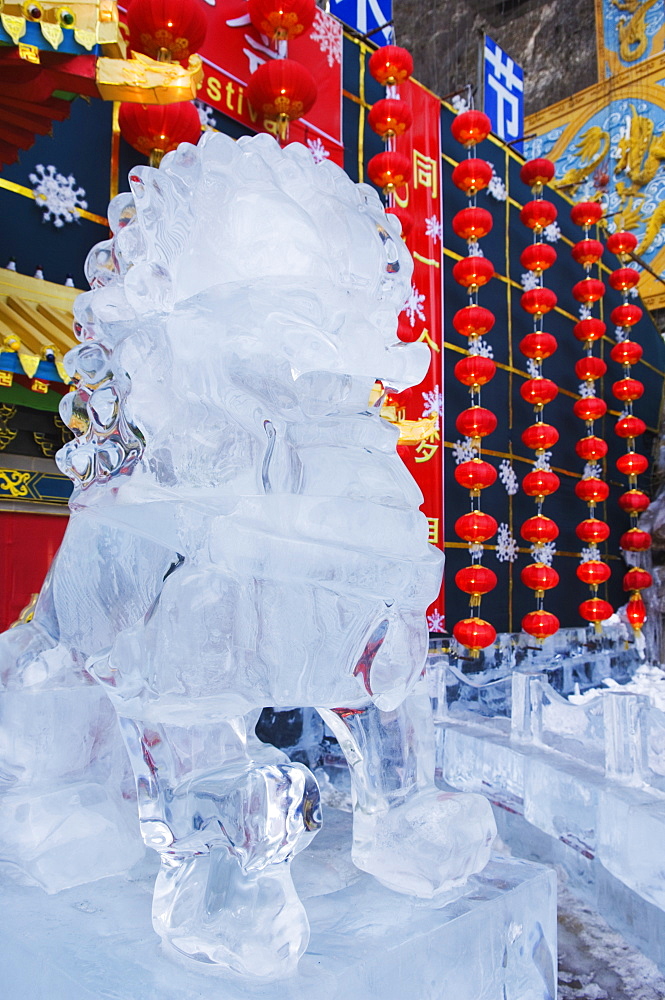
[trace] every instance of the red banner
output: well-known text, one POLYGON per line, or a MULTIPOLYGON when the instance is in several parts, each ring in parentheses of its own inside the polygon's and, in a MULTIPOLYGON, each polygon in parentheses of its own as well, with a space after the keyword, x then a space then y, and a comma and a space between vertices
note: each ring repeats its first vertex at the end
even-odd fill
MULTIPOLYGON (((204 83, 199 95, 201 99, 233 119, 257 131, 272 130, 272 123, 262 121, 246 100, 245 91, 250 75, 263 63, 278 56, 275 47, 251 25, 247 8, 247 0, 217 0, 213 7, 205 5, 208 22, 207 36, 200 53, 204 63, 204 83)), ((289 43, 288 56, 306 66, 315 78, 318 89, 317 99, 308 116, 290 125, 289 139, 307 144, 316 158, 329 158, 343 167, 342 118, 342 51, 343 31, 341 23, 318 8, 314 24, 306 35, 289 43)))
POLYGON ((0 632, 17 620, 22 611, 29 603, 33 595, 39 592, 51 562, 61 543, 68 520, 66 516, 26 513, 0 512, 0 632))
MULTIPOLYGON (((417 420, 436 414, 439 420, 428 436, 416 444, 399 447, 402 457, 421 489, 424 497, 422 508, 429 522, 431 543, 443 550, 443 370, 443 308, 440 101, 412 80, 399 88, 399 96, 412 110, 413 124, 406 134, 395 139, 395 149, 411 159, 412 175, 409 183, 394 194, 394 203, 410 212, 414 225, 405 241, 415 260, 412 291, 401 321, 410 331, 410 338, 426 343, 430 349, 431 360, 427 376, 421 384, 398 397, 407 420, 417 420)), ((427 612, 430 631, 444 631, 444 597, 442 584, 441 592, 427 612)))

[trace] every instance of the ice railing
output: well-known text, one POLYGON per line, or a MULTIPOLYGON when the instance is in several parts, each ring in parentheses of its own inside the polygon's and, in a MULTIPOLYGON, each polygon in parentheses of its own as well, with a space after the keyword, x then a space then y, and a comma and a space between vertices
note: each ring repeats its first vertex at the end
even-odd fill
POLYGON ((647 784, 665 793, 665 715, 646 694, 622 688, 634 676, 641 676, 640 692, 647 687, 650 672, 664 684, 662 671, 644 665, 621 625, 595 637, 584 629, 569 629, 542 648, 522 636, 502 635, 480 661, 464 660, 457 655, 454 641, 440 640, 430 648, 428 672, 436 722, 440 724, 460 722, 490 725, 518 744, 546 748, 599 771, 611 779, 642 785, 647 784), (584 699, 579 694, 604 684, 610 685, 584 699))

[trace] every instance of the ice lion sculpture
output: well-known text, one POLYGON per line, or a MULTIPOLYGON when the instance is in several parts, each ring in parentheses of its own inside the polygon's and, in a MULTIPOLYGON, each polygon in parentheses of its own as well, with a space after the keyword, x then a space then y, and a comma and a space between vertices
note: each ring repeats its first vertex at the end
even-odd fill
MULTIPOLYGON (((5 634, 1 651, 4 694, 32 692, 51 707, 40 742, 51 789, 25 787, 20 736, 5 739, 0 760, 13 806, 1 831, 24 869, 38 856, 41 882, 52 888, 73 844, 82 877, 106 874, 122 865, 111 831, 124 815, 109 789, 119 772, 96 693, 104 690, 115 708, 135 777, 142 839, 162 857, 153 900, 153 927, 170 947, 191 960, 265 980, 291 974, 308 943, 308 919, 291 880, 290 863, 321 827, 318 785, 308 768, 258 740, 253 731, 262 707, 315 706, 334 732, 348 761, 353 784, 353 862, 395 891, 430 899, 485 866, 495 830, 489 805, 480 795, 443 793, 434 786, 433 720, 421 677, 427 652, 426 609, 439 590, 443 558, 429 543, 420 492, 396 452, 397 431, 367 403, 375 380, 396 391, 421 382, 430 359, 426 346, 397 340, 397 318, 409 290, 412 264, 395 219, 385 214, 377 194, 295 143, 283 149, 268 135, 238 141, 208 132, 197 147, 183 144, 156 168, 138 167, 130 175, 131 195, 119 195, 108 207, 112 239, 92 249, 85 268, 92 288, 75 302, 77 346, 65 359, 77 389, 63 398, 62 416, 76 437, 58 453, 58 464, 75 481, 70 525, 31 623, 5 634), (91 736, 77 759, 74 749, 84 697, 91 736), (28 808, 33 822, 28 851, 19 818, 28 808), (64 690, 68 715, 55 703, 64 690)), ((38 753, 30 749, 31 768, 38 773, 38 753)))

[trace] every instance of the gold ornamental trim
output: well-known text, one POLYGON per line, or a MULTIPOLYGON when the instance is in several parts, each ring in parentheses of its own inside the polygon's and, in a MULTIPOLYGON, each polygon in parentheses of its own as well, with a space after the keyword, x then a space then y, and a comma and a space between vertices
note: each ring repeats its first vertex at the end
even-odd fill
POLYGON ((131 59, 116 59, 103 56, 97 59, 96 70, 96 85, 102 99, 114 101, 165 105, 194 99, 203 82, 202 59, 197 55, 190 56, 188 66, 184 67, 177 63, 160 62, 142 54, 135 53, 131 59))

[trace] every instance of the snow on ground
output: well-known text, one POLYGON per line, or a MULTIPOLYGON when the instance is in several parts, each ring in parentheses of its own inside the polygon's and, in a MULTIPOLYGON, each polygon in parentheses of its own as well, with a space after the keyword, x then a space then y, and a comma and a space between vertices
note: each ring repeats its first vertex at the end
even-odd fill
POLYGON ((663 1000, 665 996, 665 980, 654 963, 626 942, 622 936, 611 929, 602 918, 570 891, 564 883, 565 875, 558 871, 559 881, 558 930, 559 936, 559 1000, 663 1000))

